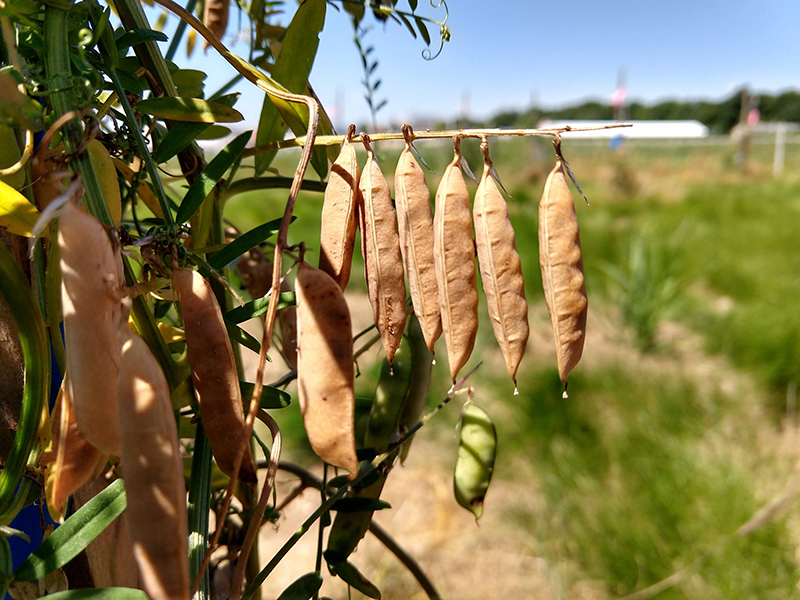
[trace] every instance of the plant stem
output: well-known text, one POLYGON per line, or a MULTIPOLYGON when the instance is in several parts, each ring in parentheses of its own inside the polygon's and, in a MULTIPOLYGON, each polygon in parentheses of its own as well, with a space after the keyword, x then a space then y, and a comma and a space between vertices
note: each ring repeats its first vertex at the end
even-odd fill
POLYGON ((161 181, 157 167, 154 162, 148 148, 134 115, 133 110, 128 100, 123 86, 116 73, 112 72, 110 75, 120 103, 126 116, 128 122, 128 126, 133 135, 138 147, 150 180, 155 192, 156 197, 163 213, 165 222, 170 226, 174 226, 175 221, 161 181))
MULTIPOLYGON (((440 596, 431 581, 413 557, 409 554, 392 538, 390 534, 372 520, 368 530, 391 552, 395 555, 414 577, 431 600, 440 600, 440 596)), ((295 464, 282 462, 278 465, 280 469, 298 476, 301 480, 302 485, 306 487, 315 487, 322 490, 325 483, 303 468, 295 464)), ((320 571, 320 565, 317 565, 316 571, 320 571)))
MULTIPOLYGON (((133 48, 143 67, 149 71, 155 78, 165 95, 173 97, 177 95, 173 81, 166 62, 161 55, 156 42, 148 41, 137 45, 133 48)), ((141 29, 151 29, 146 16, 139 0, 116 0, 114 4, 123 26, 126 30, 141 29)))
MULTIPOLYGON (((165 58, 166 60, 171 61, 173 58, 177 50, 187 25, 185 21, 180 20, 177 26, 174 34, 170 42, 165 58)), ((189 14, 193 12, 197 3, 197 0, 188 0, 185 9, 189 14)))
MULTIPOLYGON (((196 577, 203 559, 208 543, 209 512, 210 508, 211 484, 212 456, 201 421, 197 425, 192 462, 188 503, 190 577, 192 581, 196 577)), ((207 600, 209 596, 209 579, 207 571, 203 575, 198 592, 191 598, 195 600, 207 600)))
MULTIPOLYGON (((249 600, 264 581, 274 569, 321 515, 330 510, 337 500, 344 496, 349 486, 342 486, 336 493, 329 497, 327 501, 321 505, 307 518, 296 532, 283 545, 246 589, 242 596, 242 600, 249 600)), ((357 479, 363 478, 363 476, 359 476, 357 479)))
MULTIPOLYGON (((69 55, 68 28, 68 11, 48 3, 45 7, 45 39, 46 49, 45 70, 51 91, 50 102, 55 117, 58 118, 73 109, 68 92, 71 86, 71 65, 69 55)), ((85 193, 84 200, 90 213, 106 226, 113 227, 113 223, 98 180, 88 153, 83 152, 73 157, 71 164, 74 170, 80 174, 85 193)), ((76 119, 72 119, 63 126, 62 131, 65 150, 69 154, 75 153, 80 146, 83 134, 76 119)))
POLYGON ((44 407, 49 398, 50 386, 50 354, 43 320, 29 283, 5 245, 0 244, 0 281, 4 282, 0 287, 0 295, 8 308, 17 329, 24 361, 25 381, 17 429, 11 447, 0 475, 0 524, 8 524, 13 518, 13 511, 8 510, 15 498, 15 490, 23 474, 26 465, 35 447, 37 438, 36 434, 44 407))
MULTIPOLYGON (((495 137, 509 137, 552 136, 571 132, 594 131, 617 128, 629 127, 633 124, 617 123, 595 127, 575 127, 567 126, 559 128, 537 129, 469 129, 435 131, 425 130, 413 133, 413 140, 426 139, 445 139, 457 136, 468 138, 495 137)), ((243 152, 243 157, 253 156, 282 149, 305 146, 306 136, 301 136, 247 149, 243 152)), ((324 135, 315 137, 313 145, 338 145, 344 143, 346 135, 324 135)), ((404 133, 386 133, 369 134, 370 141, 404 140, 404 133)), ((360 134, 351 138, 350 142, 361 142, 360 134)))
MULTIPOLYGON (((257 547, 256 538, 262 524, 263 516, 273 488, 278 468, 278 463, 281 452, 282 440, 281 433, 276 422, 264 410, 259 410, 258 417, 269 427, 273 440, 273 444, 269 456, 268 471, 258 504, 253 513, 247 531, 233 580, 231 595, 231 600, 239 600, 240 592, 244 577, 244 561, 247 561, 250 550, 257 547)), ((258 592, 257 587, 254 593, 258 592)))

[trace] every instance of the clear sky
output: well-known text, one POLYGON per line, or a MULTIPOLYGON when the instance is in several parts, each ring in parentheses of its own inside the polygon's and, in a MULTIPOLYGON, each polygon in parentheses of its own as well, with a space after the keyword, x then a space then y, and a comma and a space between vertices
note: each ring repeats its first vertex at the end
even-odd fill
MULTIPOLYGON (((669 98, 719 100, 744 84, 759 92, 776 92, 800 86, 800 2, 796 0, 569 0, 555 1, 505 0, 449 0, 451 38, 438 58, 430 62, 422 59, 423 42, 392 21, 383 26, 368 15, 364 21, 373 27, 364 39, 379 62, 376 74, 383 81, 376 97, 390 100, 379 114, 379 122, 413 121, 424 116, 451 119, 461 111, 466 99, 471 117, 484 117, 505 109, 525 109, 533 103, 547 107, 562 106, 590 99, 606 101, 615 88, 619 68, 626 71, 629 99, 648 103, 669 98)), ((368 122, 370 112, 363 98, 361 62, 353 41, 349 16, 328 6, 325 26, 311 79, 319 98, 333 115, 336 126, 351 121, 368 122)), ((196 50, 192 61, 186 63, 182 52, 176 57, 181 65, 202 69, 210 74, 206 89, 210 91, 232 76, 233 71, 210 50, 207 56, 196 50)), ((238 107, 255 123, 262 97, 256 89, 248 92, 238 107)), ((426 0, 419 0, 418 14, 441 20, 445 12, 432 8, 426 0)), ((230 44, 240 18, 233 12, 225 42, 230 44)), ((289 21, 295 2, 287 0, 283 24, 289 21)), ((178 20, 171 16, 164 31, 171 36, 178 20)), ((407 0, 399 0, 397 7, 408 10, 407 0)), ((246 46, 239 44, 234 51, 245 55, 246 46)))

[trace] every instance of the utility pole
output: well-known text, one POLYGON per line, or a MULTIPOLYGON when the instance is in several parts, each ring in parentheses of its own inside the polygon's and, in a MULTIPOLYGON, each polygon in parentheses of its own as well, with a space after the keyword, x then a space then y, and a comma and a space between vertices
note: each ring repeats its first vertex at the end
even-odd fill
POLYGON ((627 91, 626 72, 624 68, 619 68, 617 76, 617 87, 611 99, 611 103, 614 109, 614 121, 623 121, 628 118, 626 101, 627 91))

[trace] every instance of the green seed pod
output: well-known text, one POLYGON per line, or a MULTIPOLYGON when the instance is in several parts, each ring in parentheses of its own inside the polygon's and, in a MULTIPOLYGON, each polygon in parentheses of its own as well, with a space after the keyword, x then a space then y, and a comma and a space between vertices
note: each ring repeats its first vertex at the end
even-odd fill
MULTIPOLYGON (((374 448, 377 453, 385 452, 399 434, 398 421, 412 383, 413 362, 416 358, 408 341, 404 336, 393 360, 393 366, 389 365, 388 358, 384 359, 379 380, 370 412, 365 435, 365 447, 374 448)), ((369 528, 373 512, 372 510, 353 512, 338 512, 334 520, 329 537, 326 555, 332 565, 344 562, 352 553, 369 528)), ((386 467, 382 468, 376 481, 351 493, 346 497, 377 500, 379 498, 385 483, 391 461, 386 467)))
MULTIPOLYGON (((412 359, 412 364, 409 387, 399 420, 399 433, 402 437, 414 426, 418 423, 425 407, 430 385, 433 361, 433 356, 427 346, 425 338, 419 322, 415 315, 410 315, 407 336, 412 359)), ((401 463, 405 462, 413 440, 413 436, 402 445, 400 452, 401 463)))
POLYGON ((457 459, 454 474, 454 492, 458 504, 473 513, 477 521, 482 515, 484 499, 492 477, 497 447, 497 437, 494 425, 486 412, 471 402, 467 402, 462 412, 460 422, 460 439, 457 459))
POLYGON ((373 448, 379 454, 386 451, 391 442, 395 440, 398 434, 398 419, 404 406, 404 402, 411 384, 412 366, 414 358, 408 341, 404 335, 393 360, 393 365, 389 364, 388 360, 384 359, 382 366, 379 380, 370 411, 365 434, 364 444, 365 448, 373 448))

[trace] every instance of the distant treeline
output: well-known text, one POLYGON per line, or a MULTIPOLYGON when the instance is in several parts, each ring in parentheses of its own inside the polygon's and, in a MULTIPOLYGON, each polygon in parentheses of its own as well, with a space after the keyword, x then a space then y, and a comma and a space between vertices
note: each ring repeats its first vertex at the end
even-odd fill
MULTIPOLYGON (((635 102, 628 106, 628 118, 635 120, 697 120, 709 127, 712 134, 727 134, 738 122, 740 113, 741 91, 737 91, 727 99, 717 103, 704 101, 694 102, 666 101, 650 106, 635 102)), ((613 107, 597 102, 587 102, 580 105, 554 110, 504 111, 493 116, 486 124, 492 127, 515 128, 534 128, 541 118, 608 120, 613 118, 613 107)), ((770 95, 760 95, 759 109, 762 121, 783 121, 800 122, 800 91, 788 91, 776 96, 770 95)))

